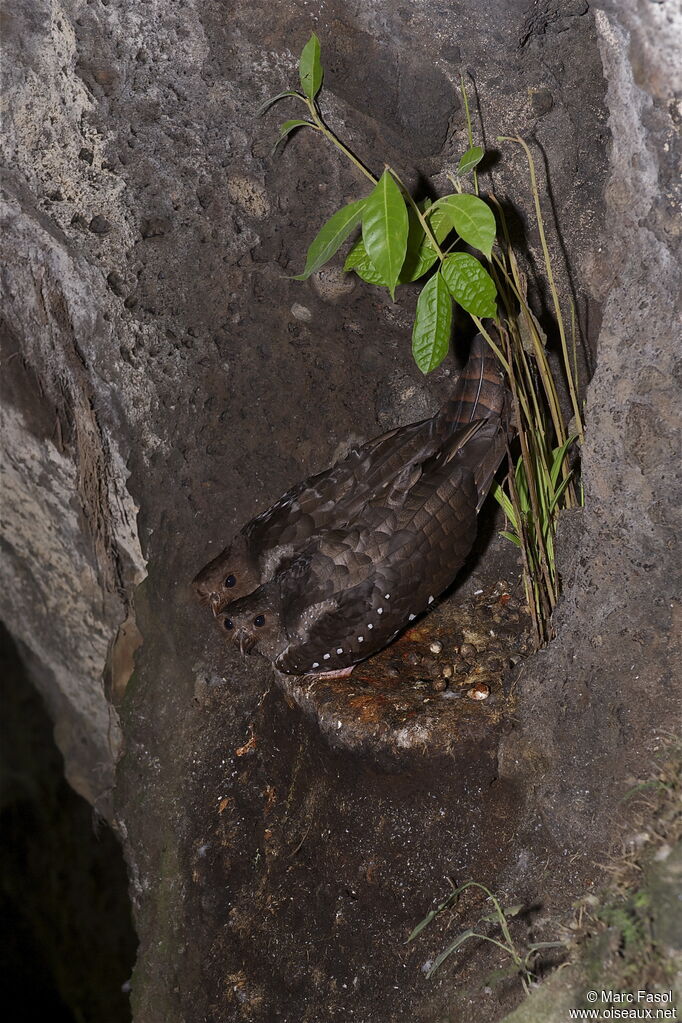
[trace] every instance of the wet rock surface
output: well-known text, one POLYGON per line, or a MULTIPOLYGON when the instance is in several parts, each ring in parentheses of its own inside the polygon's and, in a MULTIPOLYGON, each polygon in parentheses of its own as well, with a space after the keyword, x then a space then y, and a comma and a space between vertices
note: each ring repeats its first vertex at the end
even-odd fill
MULTIPOLYGON (((14 101, 5 127, 3 429, 6 481, 0 614, 21 643, 32 678, 46 697, 70 781, 115 822, 126 851, 140 943, 132 1000, 139 1021, 459 1019, 482 1007, 491 1021, 520 998, 516 981, 486 993, 483 977, 500 963, 485 948, 468 949, 428 983, 421 969, 467 921, 465 907, 413 947, 401 944, 447 883, 473 876, 548 915, 566 905, 594 873, 594 851, 607 843, 619 786, 675 712, 673 598, 678 479, 670 469, 678 345, 672 334, 672 96, 652 54, 671 31, 669 5, 497 2, 486 4, 246 4, 19 0, 4 12, 5 76, 14 101), (472 626, 475 589, 487 596, 515 570, 499 540, 474 556, 477 579, 348 683, 306 688, 274 680, 268 664, 224 649, 188 595, 187 582, 239 527, 296 481, 340 456, 346 444, 432 412, 452 388, 454 360, 424 380, 409 355, 410 308, 359 284, 345 295, 333 273, 302 285, 290 280, 321 221, 365 186, 318 138, 298 132, 275 160, 270 155, 277 114, 255 121, 257 105, 295 81, 295 58, 313 28, 323 40, 328 112, 368 164, 392 163, 416 187, 430 174, 437 190, 467 144, 458 86, 460 73, 473 73, 491 159, 482 178, 520 209, 518 232, 535 245, 528 187, 520 154, 496 151, 496 136, 509 131, 539 140, 551 175, 547 201, 558 221, 563 243, 551 242, 566 303, 573 283, 590 350, 581 377, 586 380, 604 307, 598 370, 587 397, 586 510, 566 524, 562 548, 565 595, 557 620, 558 641, 513 677, 500 665, 472 681, 492 610, 472 626), (484 700, 448 697, 478 685, 491 690, 484 700)), ((505 660, 518 639, 517 622, 502 647, 483 656, 505 660)))

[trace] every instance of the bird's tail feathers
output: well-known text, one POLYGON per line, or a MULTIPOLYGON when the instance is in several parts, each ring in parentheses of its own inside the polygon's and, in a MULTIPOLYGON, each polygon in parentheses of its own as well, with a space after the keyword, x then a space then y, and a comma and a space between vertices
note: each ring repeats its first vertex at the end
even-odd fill
POLYGON ((500 365, 492 350, 482 335, 478 333, 472 342, 469 358, 458 379, 453 395, 440 411, 439 417, 453 428, 466 425, 476 419, 483 419, 493 416, 503 417, 508 404, 507 392, 500 365))
POLYGON ((487 445, 481 454, 480 459, 473 470, 477 493, 477 512, 479 512, 487 496, 497 471, 507 453, 509 440, 507 427, 503 419, 491 419, 482 430, 479 436, 482 441, 489 430, 491 435, 487 438, 487 445))

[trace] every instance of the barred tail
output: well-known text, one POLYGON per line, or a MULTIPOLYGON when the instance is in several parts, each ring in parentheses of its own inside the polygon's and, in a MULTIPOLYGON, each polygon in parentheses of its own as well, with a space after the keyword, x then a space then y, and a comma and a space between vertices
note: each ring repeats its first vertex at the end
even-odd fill
POLYGON ((501 366, 485 339, 478 333, 472 343, 469 358, 458 379, 453 396, 443 407, 437 416, 454 429, 478 419, 484 419, 493 416, 502 417, 507 407, 507 390, 504 383, 501 366))

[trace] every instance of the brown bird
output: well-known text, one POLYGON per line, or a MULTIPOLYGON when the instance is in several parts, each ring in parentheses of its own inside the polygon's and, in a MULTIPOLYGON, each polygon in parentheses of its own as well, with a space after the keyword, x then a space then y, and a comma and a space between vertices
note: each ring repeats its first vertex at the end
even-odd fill
POLYGON ((437 453, 407 466, 388 489, 365 506, 360 522, 348 528, 328 531, 311 539, 306 548, 278 571, 272 580, 226 609, 217 619, 244 654, 254 649, 271 659, 280 671, 297 674, 337 671, 350 668, 386 645, 449 585, 465 561, 475 538, 477 513, 507 446, 506 428, 497 416, 461 427, 437 453))
POLYGON ((254 650, 271 659, 280 671, 296 674, 337 672, 348 673, 355 664, 381 649, 430 604, 452 582, 470 550, 476 534, 476 519, 507 446, 506 392, 492 358, 477 348, 480 380, 487 379, 487 404, 484 408, 479 395, 459 411, 469 422, 448 418, 449 432, 444 436, 444 423, 437 427, 438 445, 427 444, 364 501, 352 522, 314 534, 302 548, 281 564, 271 579, 249 595, 231 604, 218 620, 243 654, 254 650))
MULTIPOLYGON (((479 334, 474 340, 467 365, 460 375, 453 396, 433 417, 392 430, 362 445, 353 447, 345 458, 328 469, 312 476, 291 488, 274 505, 251 520, 222 552, 201 569, 192 583, 200 603, 210 606, 215 614, 274 578, 279 571, 297 557, 311 540, 330 531, 350 531, 363 524, 367 509, 391 489, 410 466, 422 465, 449 444, 458 429, 478 419, 501 416, 505 393, 497 361, 479 334)), ((484 446, 481 439, 470 451, 471 460, 484 446)))

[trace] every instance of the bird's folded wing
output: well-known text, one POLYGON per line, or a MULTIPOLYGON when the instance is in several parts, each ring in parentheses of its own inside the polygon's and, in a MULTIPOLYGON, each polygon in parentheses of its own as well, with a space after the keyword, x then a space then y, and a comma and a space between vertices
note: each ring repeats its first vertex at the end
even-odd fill
POLYGON ((290 643, 277 662, 282 671, 297 672, 344 667, 357 662, 382 648, 452 582, 470 549, 476 534, 476 490, 472 472, 457 466, 440 465, 421 476, 410 492, 410 501, 404 511, 404 521, 387 534, 379 529, 364 529, 325 540, 307 560, 301 558, 298 573, 286 572, 282 576, 281 597, 290 643))

